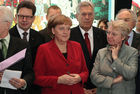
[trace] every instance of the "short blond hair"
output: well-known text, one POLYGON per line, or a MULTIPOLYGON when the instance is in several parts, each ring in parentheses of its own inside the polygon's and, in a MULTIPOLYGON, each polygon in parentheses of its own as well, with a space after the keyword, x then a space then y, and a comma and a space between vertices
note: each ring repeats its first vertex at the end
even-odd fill
POLYGON ((125 21, 121 20, 114 20, 116 21, 112 21, 108 22, 108 27, 111 27, 119 32, 121 32, 121 35, 125 37, 126 38, 127 38, 130 31, 130 29, 128 25, 125 21))

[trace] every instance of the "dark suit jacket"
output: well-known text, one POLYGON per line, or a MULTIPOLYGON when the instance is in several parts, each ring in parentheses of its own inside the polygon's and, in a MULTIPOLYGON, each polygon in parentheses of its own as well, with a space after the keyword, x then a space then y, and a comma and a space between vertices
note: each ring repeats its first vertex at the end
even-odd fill
MULTIPOLYGON (((92 27, 93 29, 93 34, 94 40, 93 38, 94 44, 93 42, 94 48, 94 52, 93 50, 92 58, 90 58, 86 44, 81 32, 79 26, 76 27, 71 29, 71 33, 70 40, 76 41, 80 43, 81 44, 84 55, 86 61, 87 67, 89 71, 89 75, 90 75, 91 71, 92 70, 94 61, 97 53, 100 48, 106 47, 107 42, 106 35, 105 31, 102 30, 98 28, 94 27, 92 27)), ((96 87, 91 83, 90 78, 91 77, 89 77, 87 83, 85 83, 85 88, 89 89, 94 88, 96 87)))
MULTIPOLYGON (((41 35, 39 34, 40 33, 32 29, 30 29, 29 44, 31 49, 31 53, 33 60, 33 64, 31 65, 34 65, 36 55, 38 47, 43 43, 45 42, 41 35)), ((41 94, 41 90, 40 87, 39 87, 35 85, 33 85, 29 92, 31 92, 28 94, 41 94)), ((18 32, 16 25, 14 27, 10 29, 10 35, 12 35, 16 37, 21 39, 21 38, 18 32)))
POLYGON ((133 30, 134 34, 133 36, 132 45, 131 46, 137 49, 138 49, 139 53, 138 64, 138 70, 136 78, 136 93, 134 94, 140 94, 140 88, 139 90, 140 86, 140 34, 138 34, 134 31, 133 30))
POLYGON ((140 94, 140 56, 139 54, 138 61, 138 70, 136 78, 136 93, 134 94, 140 94))
MULTIPOLYGON (((40 45, 40 44, 44 43, 44 40, 40 34, 36 31, 32 29, 30 29, 29 43, 31 50, 31 52, 33 60, 33 65, 35 60, 37 49, 40 45)), ((10 35, 11 35, 15 37, 17 37, 21 39, 20 35, 19 35, 16 25, 14 27, 10 29, 10 35)))
POLYGON ((27 91, 29 87, 30 89, 31 84, 32 84, 35 77, 34 78, 34 73, 32 67, 32 58, 29 50, 27 46, 27 43, 22 40, 11 36, 10 39, 10 41, 7 54, 6 58, 7 58, 26 48, 27 48, 25 58, 19 61, 8 68, 7 69, 13 70, 22 71, 22 75, 21 78, 25 80, 27 82, 27 86, 26 90, 20 90, 22 89, 15 90, 3 88, 0 88, 0 94, 5 94, 5 93, 2 93, 3 89, 4 90, 6 91, 6 94, 24 94, 28 94, 27 91))
POLYGON ((46 28, 44 29, 39 31, 39 32, 42 36, 44 38, 45 42, 48 42, 53 39, 53 35, 52 32, 51 32, 46 28))
POLYGON ((140 50, 140 34, 138 34, 134 31, 133 30, 134 34, 133 36, 132 45, 131 46, 139 50, 140 50))

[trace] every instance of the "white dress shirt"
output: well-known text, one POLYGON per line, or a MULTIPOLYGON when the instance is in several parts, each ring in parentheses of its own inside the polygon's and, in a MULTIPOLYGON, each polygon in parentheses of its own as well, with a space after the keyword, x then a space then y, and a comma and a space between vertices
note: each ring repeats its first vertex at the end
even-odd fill
POLYGON ((94 50, 93 41, 94 41, 93 38, 93 28, 92 27, 87 31, 85 31, 79 26, 80 29, 83 37, 85 40, 85 38, 84 34, 87 33, 88 33, 88 37, 90 41, 91 50, 91 54, 93 54, 93 48, 94 50))
MULTIPOLYGON (((23 38, 23 34, 25 31, 22 29, 17 25, 16 25, 21 38, 22 40, 23 38)), ((29 37, 30 33, 29 34, 30 31, 30 29, 29 29, 26 31, 28 33, 27 37, 27 41, 29 41, 29 37)))
POLYGON ((128 41, 130 47, 132 44, 134 32, 132 31, 131 31, 128 36, 129 36, 129 37, 128 41))

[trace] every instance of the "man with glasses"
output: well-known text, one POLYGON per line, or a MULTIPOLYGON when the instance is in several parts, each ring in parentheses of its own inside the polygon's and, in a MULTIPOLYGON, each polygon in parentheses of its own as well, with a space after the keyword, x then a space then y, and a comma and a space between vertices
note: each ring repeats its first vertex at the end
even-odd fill
MULTIPOLYGON (((32 57, 33 59, 33 64, 31 65, 34 65, 34 63, 36 55, 37 49, 39 46, 39 45, 43 43, 44 41, 42 37, 39 33, 40 32, 34 31, 36 30, 31 29, 32 24, 35 18, 36 7, 35 6, 32 2, 28 1, 24 1, 20 3, 17 7, 17 14, 15 15, 17 23, 14 27, 10 29, 10 34, 16 37, 20 38, 29 43, 31 50, 32 57)), ((31 87, 31 92, 28 94, 40 94, 40 91, 38 87, 33 85, 32 89, 31 87)))

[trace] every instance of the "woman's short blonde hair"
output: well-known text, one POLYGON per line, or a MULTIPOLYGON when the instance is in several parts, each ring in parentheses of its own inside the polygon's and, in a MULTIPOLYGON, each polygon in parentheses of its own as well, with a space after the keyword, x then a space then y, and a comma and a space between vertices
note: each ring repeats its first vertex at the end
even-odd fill
POLYGON ((128 25, 125 21, 121 20, 114 20, 116 21, 112 21, 108 22, 108 27, 111 27, 119 32, 121 32, 121 35, 125 37, 126 38, 127 38, 130 31, 130 29, 128 25))
POLYGON ((72 26, 72 22, 70 18, 64 15, 56 15, 58 16, 51 17, 51 18, 48 22, 47 28, 51 31, 53 27, 54 28, 55 28, 57 24, 58 25, 64 24, 72 26))

